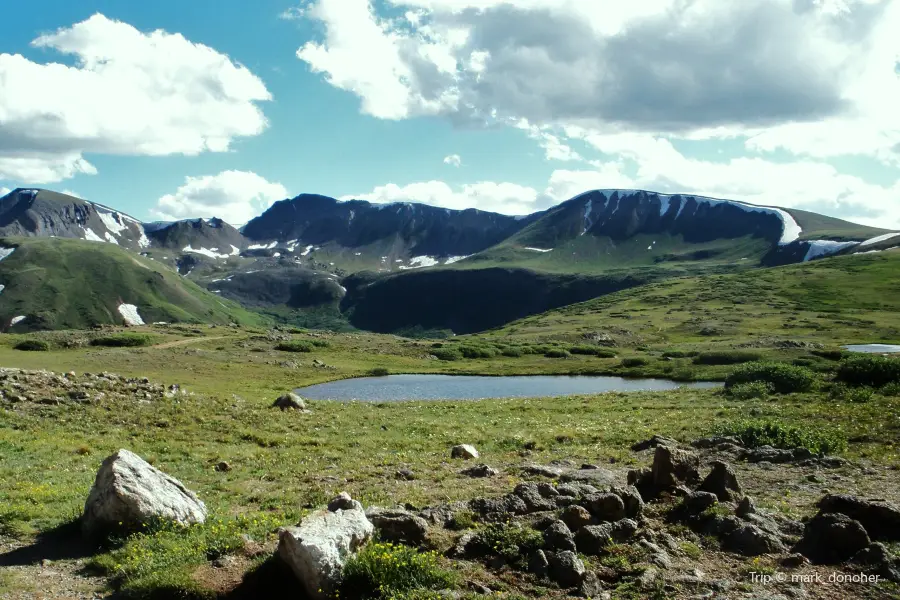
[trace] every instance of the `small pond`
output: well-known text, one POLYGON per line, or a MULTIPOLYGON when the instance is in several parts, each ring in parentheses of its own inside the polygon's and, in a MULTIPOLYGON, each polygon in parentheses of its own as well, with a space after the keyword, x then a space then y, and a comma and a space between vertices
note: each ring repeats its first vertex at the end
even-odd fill
POLYGON ((879 344, 874 344, 847 345, 843 347, 851 352, 870 353, 900 353, 900 345, 888 344, 879 344))
POLYGON ((347 379, 296 389, 297 394, 312 400, 367 401, 378 402, 420 400, 471 400, 492 398, 529 397, 551 397, 608 392, 651 391, 671 390, 684 387, 693 388, 710 388, 721 387, 721 382, 701 382, 683 383, 662 379, 630 379, 608 376, 461 376, 422 374, 347 379))

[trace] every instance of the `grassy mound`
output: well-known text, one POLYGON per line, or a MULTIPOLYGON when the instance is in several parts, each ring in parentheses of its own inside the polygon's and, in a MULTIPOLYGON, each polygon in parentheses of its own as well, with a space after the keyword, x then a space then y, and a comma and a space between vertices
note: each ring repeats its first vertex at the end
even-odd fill
POLYGON ((725 379, 725 388, 729 389, 738 384, 757 382, 771 384, 773 391, 780 393, 805 392, 811 390, 816 380, 815 374, 807 368, 790 364, 770 362, 750 362, 737 368, 725 379))

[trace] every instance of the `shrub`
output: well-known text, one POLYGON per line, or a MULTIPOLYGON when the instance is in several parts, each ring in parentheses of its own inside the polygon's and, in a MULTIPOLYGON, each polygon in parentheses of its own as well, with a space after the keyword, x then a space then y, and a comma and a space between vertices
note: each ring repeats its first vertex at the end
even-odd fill
POLYGON ((523 351, 519 348, 508 347, 501 351, 501 355, 508 357, 519 357, 523 356, 523 351))
POLYGON ((874 389, 867 387, 852 387, 840 382, 832 384, 829 394, 831 399, 836 400, 847 401, 857 403, 864 403, 870 401, 874 394, 874 389))
POLYGON ((753 381, 755 382, 741 383, 735 385, 727 389, 727 394, 734 399, 739 400, 761 399, 766 398, 772 393, 773 387, 771 383, 760 381, 753 381))
POLYGON ((746 447, 753 448, 768 445, 782 449, 791 449, 804 448, 815 454, 823 454, 841 452, 847 449, 847 437, 838 430, 808 427, 795 427, 772 421, 756 421, 744 420, 725 425, 717 430, 716 434, 738 437, 746 447))
POLYGON ((493 348, 481 346, 460 346, 459 351, 463 357, 470 359, 481 359, 492 358, 496 356, 496 352, 493 348))
POLYGON ((709 365, 725 365, 746 363, 760 360, 761 356, 760 353, 744 351, 712 351, 708 352, 702 352, 695 356, 693 360, 694 364, 709 365))
POLYGON ((316 339, 312 339, 309 343, 316 347, 323 348, 329 347, 329 342, 324 340, 316 339))
POLYGON ((533 551, 539 549, 543 543, 543 537, 541 533, 533 529, 524 527, 518 524, 504 523, 491 523, 479 532, 473 540, 474 546, 486 554, 498 555, 512 563, 520 562, 533 551))
POLYGON ((368 376, 377 377, 381 377, 388 376, 390 373, 388 369, 384 367, 377 367, 368 371, 368 376))
POLYGON ((14 349, 22 351, 49 351, 49 345, 46 341, 40 340, 28 339, 15 344, 14 349))
POLYGON ((810 359, 802 358, 792 359, 791 364, 802 367, 812 368, 816 366, 816 362, 810 359))
POLYGON ((847 352, 840 348, 826 348, 822 349, 815 349, 810 351, 811 354, 826 359, 835 361, 840 360, 846 356, 847 352))
POLYGON ((91 345, 95 346, 114 347, 139 347, 151 345, 153 339, 150 335, 137 333, 118 333, 96 338, 91 341, 91 345))
POLYGON ((844 359, 839 364, 835 378, 850 385, 861 386, 881 387, 893 383, 900 383, 900 359, 875 355, 863 355, 859 356, 851 356, 844 359))
POLYGON ((462 359, 462 354, 458 349, 454 348, 440 348, 432 350, 432 354, 441 360, 446 361, 454 361, 462 359))
POLYGON ((545 352, 544 356, 548 358, 566 358, 570 356, 569 352, 563 349, 552 349, 545 352))
POLYGON ((774 392, 781 393, 804 392, 811 389, 815 381, 815 376, 813 372, 806 368, 784 363, 768 362, 749 362, 738 367, 725 379, 725 388, 728 389, 737 384, 759 381, 772 384, 774 392))
POLYGON ((645 366, 649 364, 649 360, 644 357, 626 357, 621 360, 621 366, 624 367, 629 368, 645 366))
POLYGON ((581 346, 573 346, 568 349, 571 354, 582 355, 596 355, 600 348, 593 346, 579 345, 581 346))
POLYGON ((275 350, 287 352, 303 352, 305 353, 312 352, 313 346, 309 342, 303 341, 288 341, 279 343, 275 346, 275 350))
POLYGON ((347 560, 342 573, 342 592, 341 597, 354 598, 358 597, 384 599, 394 598, 415 590, 439 590, 453 587, 457 584, 455 575, 441 566, 438 554, 434 552, 421 553, 410 547, 385 543, 371 543, 347 560))
POLYGON ((900 382, 893 382, 882 387, 879 391, 882 395, 891 397, 895 397, 900 396, 900 382))
POLYGON ((688 358, 696 356, 699 354, 697 351, 687 351, 673 350, 669 350, 662 353, 663 358, 688 358))

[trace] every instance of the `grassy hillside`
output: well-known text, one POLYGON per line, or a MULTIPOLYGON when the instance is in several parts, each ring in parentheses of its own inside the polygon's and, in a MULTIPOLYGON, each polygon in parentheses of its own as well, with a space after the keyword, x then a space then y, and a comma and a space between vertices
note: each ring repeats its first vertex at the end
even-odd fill
POLYGON ((0 284, 5 286, 0 295, 0 322, 6 327, 16 315, 27 317, 12 327, 12 332, 39 329, 86 328, 98 324, 122 324, 123 320, 117 309, 120 303, 134 304, 145 322, 163 321, 258 324, 264 321, 260 316, 203 289, 164 266, 136 255, 112 244, 57 238, 5 238, 0 241, 2 247, 16 247, 12 253, 0 262, 0 284))
POLYGON ((787 339, 835 344, 900 341, 900 251, 831 258, 808 263, 722 275, 667 280, 624 291, 521 320, 490 332, 487 337, 566 338, 577 339, 590 332, 603 332, 632 344, 688 344, 706 346, 718 343, 765 345, 773 340, 787 339))
POLYGON ((819 214, 796 209, 786 209, 788 213, 792 215, 802 230, 800 239, 804 240, 821 239, 831 239, 841 241, 861 241, 875 237, 888 232, 888 230, 866 226, 819 214))

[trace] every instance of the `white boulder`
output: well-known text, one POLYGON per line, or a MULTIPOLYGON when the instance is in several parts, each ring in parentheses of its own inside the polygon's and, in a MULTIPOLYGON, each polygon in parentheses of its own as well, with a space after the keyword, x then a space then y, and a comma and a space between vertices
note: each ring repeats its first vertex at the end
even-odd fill
POLYGON ((374 532, 374 527, 360 508, 333 512, 324 510, 308 515, 298 526, 282 528, 279 533, 278 553, 302 584, 309 598, 313 600, 332 599, 339 586, 344 564, 351 555, 370 540, 374 532))
POLYGON ((121 449, 103 461, 85 504, 82 525, 85 535, 92 536, 116 529, 130 529, 158 519, 177 522, 184 525, 202 523, 208 514, 202 501, 179 481, 155 468, 135 454, 125 449, 121 449))
POLYGON ((466 444, 463 444, 452 447, 451 451, 451 458, 474 459, 479 457, 479 453, 472 445, 466 444))

